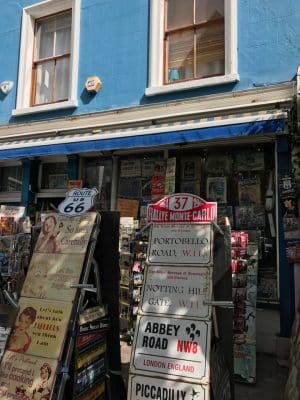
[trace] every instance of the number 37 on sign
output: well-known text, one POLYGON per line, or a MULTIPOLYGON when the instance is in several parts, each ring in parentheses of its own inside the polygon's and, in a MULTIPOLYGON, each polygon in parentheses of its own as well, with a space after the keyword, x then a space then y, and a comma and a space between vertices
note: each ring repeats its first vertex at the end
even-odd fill
POLYGON ((66 197, 63 202, 59 204, 58 209, 60 213, 69 216, 75 216, 84 214, 86 212, 94 205, 95 197, 98 194, 98 190, 95 188, 90 189, 86 188, 79 189, 75 188, 66 193, 66 197))

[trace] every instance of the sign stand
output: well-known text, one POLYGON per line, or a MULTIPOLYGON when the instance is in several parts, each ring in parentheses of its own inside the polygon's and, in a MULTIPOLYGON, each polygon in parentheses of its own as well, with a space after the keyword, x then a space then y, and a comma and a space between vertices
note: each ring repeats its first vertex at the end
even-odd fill
MULTIPOLYGON (((176 194, 164 198, 157 203, 148 206, 148 222, 152 223, 150 234, 146 269, 142 297, 139 308, 137 325, 134 338, 130 369, 128 391, 128 399, 135 400, 147 399, 150 392, 152 398, 209 400, 212 392, 215 400, 233 398, 230 382, 230 374, 227 368, 226 378, 220 387, 220 377, 212 371, 211 360, 220 358, 215 350, 214 343, 217 339, 212 337, 212 331, 222 333, 222 327, 215 322, 221 319, 214 307, 232 307, 231 297, 220 299, 218 289, 215 294, 214 284, 218 278, 214 270, 215 264, 216 238, 224 236, 222 230, 214 228, 217 211, 217 203, 209 203, 198 197, 190 194, 176 194)), ((226 360, 222 364, 224 374, 226 368, 226 360)), ((229 282, 231 282, 230 263, 229 264, 229 282)), ((213 365, 217 367, 215 360, 213 365)))

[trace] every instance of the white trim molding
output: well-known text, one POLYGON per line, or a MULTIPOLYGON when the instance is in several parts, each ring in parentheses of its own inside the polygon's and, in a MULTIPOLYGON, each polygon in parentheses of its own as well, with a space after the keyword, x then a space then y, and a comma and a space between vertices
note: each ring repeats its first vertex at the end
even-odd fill
POLYGON ((80 21, 80 0, 47 0, 25 8, 23 10, 20 50, 18 79, 17 98, 16 108, 12 112, 12 116, 17 116, 32 113, 75 107, 77 106, 78 67, 79 57, 80 21), (33 48, 34 44, 34 35, 35 19, 66 10, 72 8, 71 65, 70 70, 69 93, 69 97, 68 101, 31 107, 30 105, 31 73, 33 48))
POLYGON ((164 24, 164 0, 150 0, 150 21, 149 44, 149 79, 148 86, 145 91, 146 96, 150 96, 204 87, 236 82, 240 79, 237 70, 237 0, 224 0, 225 20, 225 75, 176 83, 163 85, 163 46, 164 24))

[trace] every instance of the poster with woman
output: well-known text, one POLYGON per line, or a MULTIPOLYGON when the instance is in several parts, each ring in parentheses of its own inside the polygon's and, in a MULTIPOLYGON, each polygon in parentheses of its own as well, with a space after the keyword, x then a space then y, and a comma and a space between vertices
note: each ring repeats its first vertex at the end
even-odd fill
POLYGON ((42 214, 41 218, 42 224, 41 231, 36 244, 34 251, 40 253, 85 253, 89 242, 94 223, 96 219, 96 212, 91 212, 80 216, 71 218, 57 213, 52 213, 42 214))
POLYGON ((46 355, 52 358, 58 359, 62 350, 70 318, 72 307, 72 303, 67 303, 30 298, 21 297, 19 301, 19 311, 14 325, 7 343, 6 350, 26 354, 43 357, 46 355))
POLYGON ((57 366, 57 361, 40 357, 35 357, 8 351, 6 351, 0 367, 0 397, 2 400, 11 399, 34 400, 50 400, 53 388, 54 377, 55 377, 57 366))

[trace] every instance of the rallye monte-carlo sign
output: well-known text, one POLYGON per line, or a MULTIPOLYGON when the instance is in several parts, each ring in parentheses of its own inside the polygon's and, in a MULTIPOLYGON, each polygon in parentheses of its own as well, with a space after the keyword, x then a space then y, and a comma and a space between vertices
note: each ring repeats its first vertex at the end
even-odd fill
POLYGON ((149 204, 147 208, 147 222, 168 223, 184 223, 209 222, 217 218, 217 202, 207 202, 199 197, 191 194, 179 193, 164 198, 154 204, 149 204))

